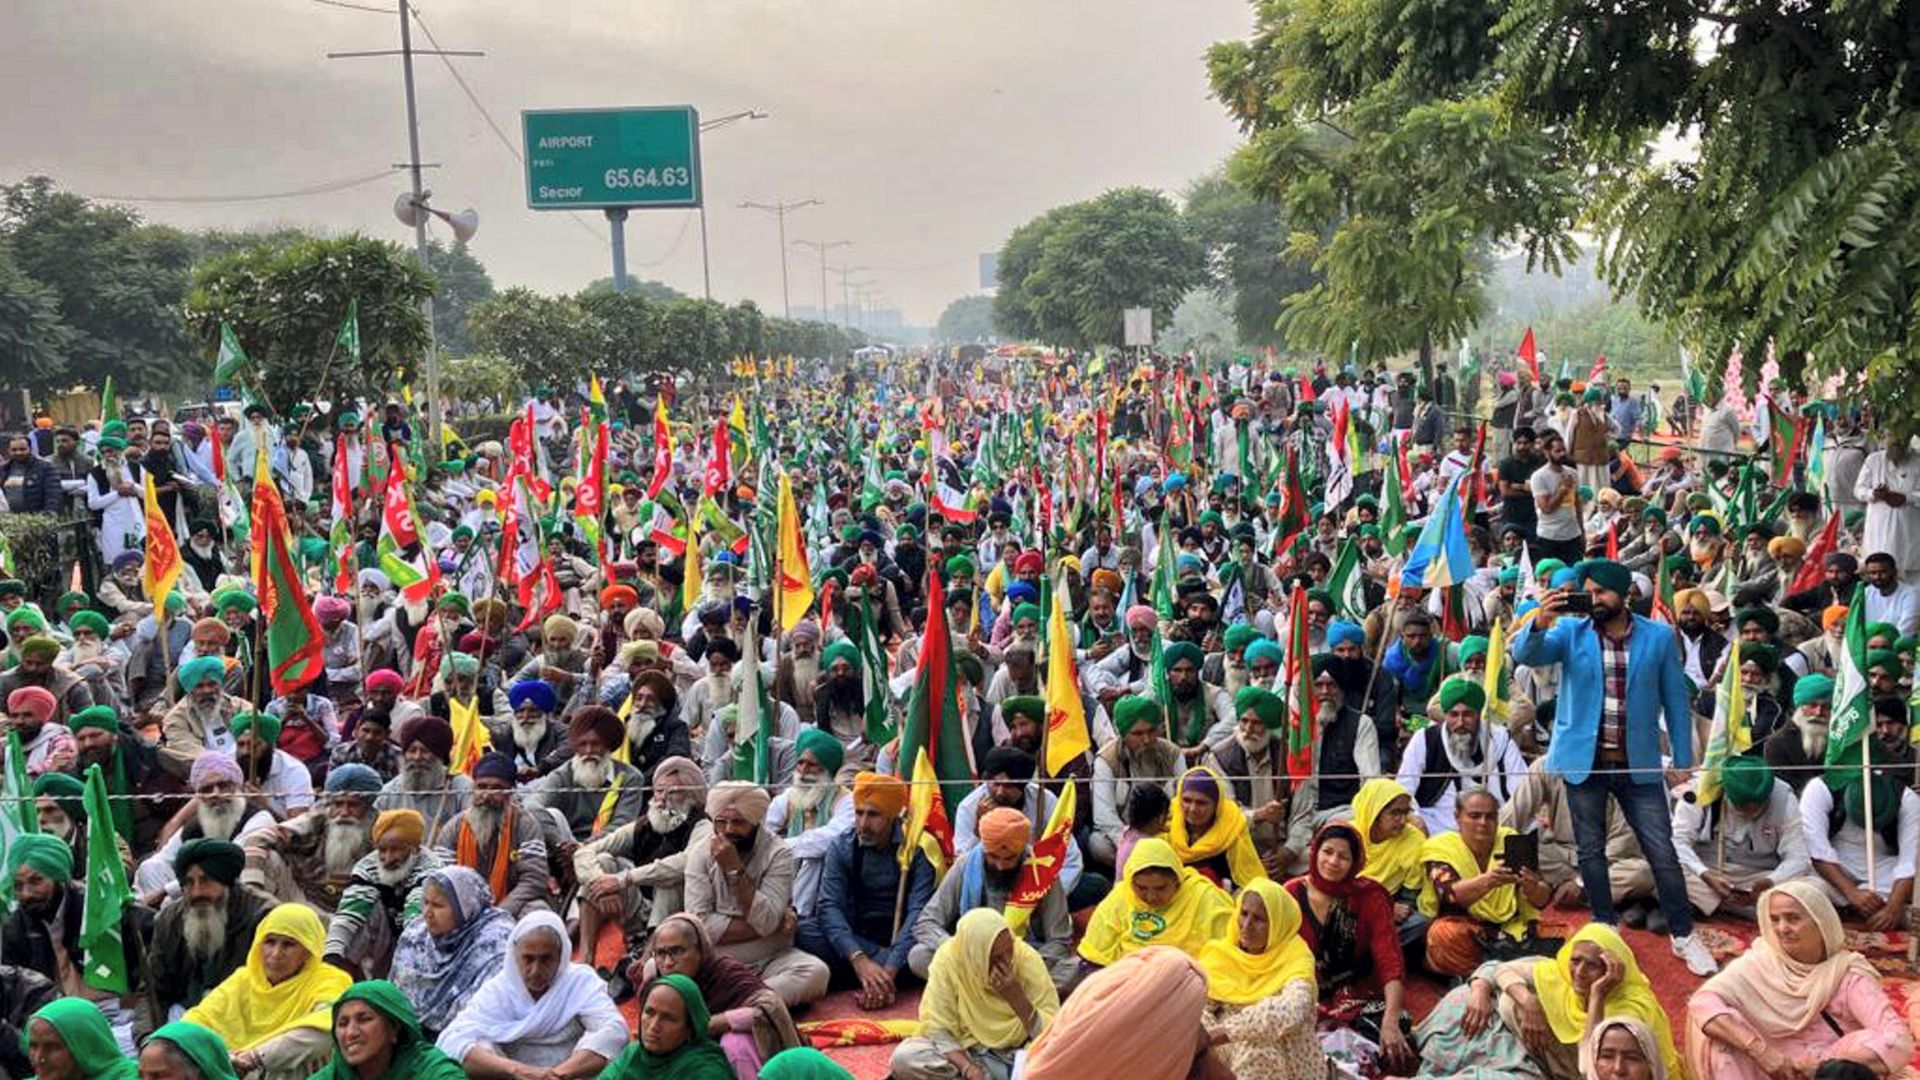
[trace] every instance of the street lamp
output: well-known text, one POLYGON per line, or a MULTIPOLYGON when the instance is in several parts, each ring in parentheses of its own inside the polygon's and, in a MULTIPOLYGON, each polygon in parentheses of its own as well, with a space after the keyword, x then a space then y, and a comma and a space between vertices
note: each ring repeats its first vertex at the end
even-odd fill
MULTIPOLYGON (((706 201, 703 196, 698 212, 699 216, 702 254, 704 299, 712 301, 706 205, 706 201)), ((737 122, 769 118, 769 113, 756 109, 749 109, 702 122, 698 128, 702 134, 722 128, 737 122)))
POLYGON ((783 294, 783 317, 791 318, 787 257, 788 248, 785 230, 785 218, 788 212, 811 206, 824 205, 816 197, 793 201, 783 201, 771 204, 746 201, 739 204, 742 209, 754 209, 774 214, 778 220, 783 294))
MULTIPOLYGON (((841 276, 843 298, 842 309, 842 326, 851 329, 851 312, 849 288, 849 275, 862 272, 869 268, 855 266, 853 267, 828 267, 827 269, 841 276)), ((866 283, 853 283, 857 287, 866 283)))
POLYGON ((795 240, 793 246, 810 248, 816 251, 820 260, 821 303, 820 310, 821 322, 830 322, 828 311, 826 254, 830 249, 852 246, 853 242, 844 240, 826 242, 805 240, 795 240))

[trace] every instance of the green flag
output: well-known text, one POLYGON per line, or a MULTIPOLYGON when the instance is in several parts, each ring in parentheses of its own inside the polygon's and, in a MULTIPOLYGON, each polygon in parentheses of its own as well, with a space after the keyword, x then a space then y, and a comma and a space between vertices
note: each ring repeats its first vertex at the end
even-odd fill
POLYGON ((1838 791, 1844 784, 1858 781, 1863 762, 1859 749, 1872 725, 1871 692, 1867 679, 1867 621, 1863 583, 1857 583, 1848 608, 1841 651, 1838 657, 1831 718, 1824 761, 1829 786, 1838 791))
POLYGON ((213 376, 213 383, 216 388, 228 386, 239 373, 250 365, 250 359, 242 348, 231 326, 223 320, 220 325, 220 341, 213 376))
POLYGON ((93 989, 125 995, 130 992, 125 944, 121 936, 124 911, 133 899, 118 851, 115 831, 104 824, 113 821, 106 784, 100 765, 88 765, 85 781, 84 804, 87 821, 100 824, 88 830, 86 884, 79 942, 82 950, 82 980, 93 989))
POLYGON ((1162 521, 1150 600, 1159 618, 1163 620, 1172 621, 1178 617, 1176 598, 1174 566, 1177 556, 1170 522, 1162 521))
POLYGON ((776 722, 776 713, 761 675, 759 639, 756 630, 758 620, 750 618, 742 648, 741 685, 736 701, 737 713, 734 735, 733 778, 764 785, 771 781, 769 735, 776 722))
POLYGON ((858 650, 860 657, 866 740, 870 745, 881 746, 892 740, 896 733, 889 715, 889 692, 886 656, 880 644, 874 600, 870 590, 863 590, 858 607, 849 612, 848 631, 858 650))
POLYGON ((1326 588, 1331 595, 1342 618, 1357 621, 1363 620, 1368 611, 1364 593, 1365 573, 1360 569, 1361 559, 1357 540, 1350 535, 1342 544, 1333 568, 1326 581, 1326 588))
POLYGON ((945 607, 945 596, 938 573, 928 575, 925 626, 914 687, 909 699, 895 763, 896 774, 910 779, 918 756, 923 749, 940 782, 943 805, 957 807, 973 789, 974 779, 959 703, 962 676, 955 658, 945 607))
POLYGON ((1383 542, 1387 551, 1395 556, 1404 554, 1406 545, 1402 535, 1407 521, 1405 505, 1401 487, 1398 454, 1390 456, 1384 468, 1384 484, 1381 515, 1379 521, 1383 542))
POLYGON ((103 381, 101 395, 101 418, 103 426, 106 422, 121 419, 119 407, 113 384, 112 374, 108 374, 103 381))
MULTIPOLYGON (((0 776, 0 856, 4 856, 17 836, 38 832, 36 802, 32 794, 26 766, 26 756, 17 730, 9 729, 6 734, 4 771, 0 776)), ((4 910, 11 910, 13 903, 12 874, 0 875, 0 900, 4 900, 4 910)))
POLYGON ((357 299, 350 300, 348 309, 336 338, 336 348, 344 353, 353 364, 358 365, 361 361, 360 333, 358 324, 357 299))

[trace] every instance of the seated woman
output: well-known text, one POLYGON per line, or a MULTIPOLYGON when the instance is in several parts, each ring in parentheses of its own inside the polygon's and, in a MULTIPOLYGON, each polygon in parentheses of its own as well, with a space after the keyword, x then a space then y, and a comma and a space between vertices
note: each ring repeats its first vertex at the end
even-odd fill
POLYGON ((1418 901, 1426 882, 1422 852, 1427 839, 1414 809, 1413 796, 1406 788, 1391 778, 1375 778, 1362 785, 1353 801, 1354 825, 1366 844, 1361 876, 1379 883, 1393 903, 1393 915, 1403 950, 1415 948, 1422 941, 1429 920, 1418 911, 1418 901))
POLYGON ((1201 1022, 1207 1001, 1207 978, 1193 958, 1173 948, 1147 947, 1088 977, 1063 1005, 1054 1020, 1028 1050, 1022 1074, 1024 1080, 1085 1080, 1090 1077, 1126 1076, 1127 1080, 1203 1080, 1233 1076, 1212 1048, 1211 1038, 1201 1022))
POLYGON ((1498 825, 1499 801, 1486 789, 1469 789, 1458 796, 1455 808, 1460 831, 1439 834, 1426 840, 1422 853, 1426 878, 1418 910, 1432 921, 1426 931, 1425 965, 1436 974, 1464 977, 1479 966, 1496 934, 1519 942, 1533 933, 1539 909, 1551 900, 1551 889, 1537 872, 1527 867, 1514 872, 1499 857, 1505 838, 1515 833, 1498 825))
POLYGON ((1582 1080, 1578 1051, 1593 1024, 1623 1016, 1638 1020, 1654 1033, 1663 1065, 1670 1075, 1683 1076, 1666 1015, 1630 949, 1612 927, 1589 923, 1565 943, 1553 959, 1533 957, 1485 964, 1464 984, 1448 993, 1415 1033, 1422 1060, 1418 1080, 1470 1075, 1483 1080, 1582 1080))
POLYGON ((1845 950, 1840 916, 1816 883, 1800 880, 1779 884, 1762 895, 1758 905, 1762 938, 1698 990, 1687 1005, 1688 1055, 1694 1077, 1734 1080, 1809 1074, 1820 1062, 1841 1059, 1862 1063, 1883 1077, 1901 1071, 1915 1048, 1909 1026, 1889 1002, 1876 971, 1857 953, 1845 950))
POLYGON ((267 1078, 305 1078, 328 1056, 331 1007, 352 982, 349 974, 322 961, 326 931, 313 909, 297 903, 278 905, 261 918, 245 965, 221 982, 181 1018, 217 1033, 230 1051, 233 1070, 243 1076, 257 1072, 267 1078))
POLYGON ((1016 939, 999 910, 983 907, 972 909, 959 919, 954 936, 940 946, 930 964, 926 989, 919 1005, 920 1035, 903 1041, 892 1054, 891 1072, 895 1080, 948 1080, 956 1076, 1008 1077, 1018 1053, 1032 1041, 1059 1010, 1060 1002, 1044 959, 1027 942, 1016 939))
MULTIPOLYGON (((1630 1017, 1621 1016, 1591 1024, 1589 1036, 1582 1042, 1581 1063, 1583 1080, 1670 1080, 1656 1035, 1643 1023, 1630 1017)), ((1671 1080, 1686 1080, 1679 1076, 1671 1080)))
POLYGON ((1323 1049, 1332 1057, 1361 1074, 1377 1051, 1388 1072, 1412 1069, 1416 1059, 1406 1035, 1410 1029, 1404 1008, 1404 959, 1393 919, 1393 903, 1380 883, 1364 876, 1367 852, 1359 830, 1344 822, 1331 822, 1317 831, 1308 850, 1307 875, 1288 882, 1286 888, 1299 904, 1302 914, 1301 937, 1314 956, 1323 1049))
POLYGON ((390 978, 406 994, 428 1038, 436 1038, 485 981, 501 970, 514 920, 493 903, 489 884, 478 872, 463 866, 452 866, 429 873, 425 878, 421 912, 403 931, 395 948, 390 978))
POLYGON ((784 1049, 804 1045, 783 1000, 751 966, 716 951, 703 921, 682 912, 668 917, 649 939, 649 959, 628 976, 636 986, 662 975, 677 974, 692 979, 711 1013, 710 1033, 742 1080, 754 1078, 762 1063, 784 1049))
POLYGON ((1178 781, 1168 824, 1167 841, 1182 861, 1216 885, 1233 890, 1269 876, 1255 846, 1247 815, 1224 787, 1220 776, 1208 767, 1197 767, 1187 770, 1178 781))
POLYGON ((1184 865, 1167 842, 1153 837, 1136 842, 1123 871, 1125 884, 1114 887, 1093 911, 1079 948, 1080 957, 1092 966, 1108 966, 1128 954, 1151 945, 1169 946, 1194 956, 1207 941, 1224 933, 1233 918, 1234 906, 1229 895, 1193 869, 1184 865))
POLYGON ((230 1052, 218 1035, 200 1025, 179 1021, 162 1026, 153 1032, 141 1049, 137 1059, 142 1080, 236 1080, 230 1061, 230 1052))
POLYGON ((530 1067, 563 1078, 594 1076, 628 1044, 628 1030, 603 981, 590 966, 568 962, 569 946, 565 926, 549 909, 532 909, 511 929, 504 966, 478 989, 438 1038, 437 1047, 477 1080, 517 1080, 530 1067))
POLYGON ((760 1080, 855 1080, 853 1074, 818 1050, 807 1046, 783 1051, 769 1060, 759 1075, 760 1080))
POLYGON ((664 975, 646 984, 640 992, 639 1041, 630 1044, 599 1076, 603 1080, 732 1080, 735 1075, 725 1055, 709 1035, 711 1020, 705 1002, 694 982, 683 975, 664 975))
POLYGON ((117 1041, 110 1022, 97 1006, 84 998, 70 997, 54 1000, 32 1014, 23 1033, 24 1049, 37 1077, 47 1080, 137 1080, 139 1070, 117 1041))
POLYGON ((405 995, 389 980, 359 981, 341 994, 333 1009, 333 1052, 325 1068, 313 1074, 312 1080, 466 1080, 461 1067, 425 1039, 405 995))
POLYGON ((1299 935, 1302 912, 1287 889, 1268 879, 1250 883, 1239 897, 1237 926, 1227 936, 1208 942, 1198 958, 1208 978, 1209 1003, 1203 1022, 1226 1064, 1241 1080, 1319 1080, 1326 1075, 1326 1061, 1315 1035, 1317 993, 1312 952, 1299 935))

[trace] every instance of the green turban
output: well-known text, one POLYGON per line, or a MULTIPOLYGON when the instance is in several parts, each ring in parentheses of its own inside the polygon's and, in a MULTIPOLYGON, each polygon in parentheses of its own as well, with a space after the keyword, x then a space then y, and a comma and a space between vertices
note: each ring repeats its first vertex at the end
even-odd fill
POLYGON ((233 842, 204 837, 183 842, 175 855, 173 864, 178 878, 184 879, 189 868, 199 865, 208 876, 227 886, 234 885, 244 869, 245 857, 243 849, 233 842))
POLYGON ((61 646, 58 640, 44 634, 36 634, 22 641, 17 650, 23 659, 33 660, 40 663, 52 663, 58 656, 61 646))
POLYGON ((236 737, 250 733, 259 741, 270 747, 277 744, 283 725, 280 719, 269 714, 257 712, 244 712, 235 716, 231 725, 232 732, 236 737))
POLYGON ((50 771, 41 775, 32 785, 32 793, 35 798, 51 798, 70 819, 76 822, 83 821, 86 817, 84 801, 85 785, 77 778, 68 774, 50 771))
POLYGON ((10 877, 24 866, 61 885, 71 882, 74 868, 73 853, 66 842, 44 834, 32 833, 16 836, 12 841, 7 852, 7 864, 10 877))
POLYGON ((800 732, 794 743, 795 754, 810 753, 830 777, 837 774, 844 762, 845 748, 839 739, 829 732, 817 727, 810 727, 800 732))
POLYGON ((1028 620, 1039 622, 1041 618, 1040 608, 1037 604, 1029 603, 1023 603, 1015 606, 1012 610, 1011 616, 1015 625, 1028 620))
POLYGON ((1654 521, 1664 526, 1668 523, 1667 513, 1661 508, 1657 506, 1648 506, 1641 512, 1642 521, 1654 521))
POLYGON ((1722 785, 1728 800, 1736 805, 1748 807, 1765 804, 1770 798, 1774 783, 1774 775, 1769 765, 1760 757, 1748 754, 1741 754, 1728 759, 1722 769, 1722 785))
POLYGON ((839 660, 845 659, 854 670, 859 671, 862 667, 862 661, 857 648, 848 640, 842 639, 826 647, 821 654, 820 665, 823 670, 830 667, 839 660))
POLYGON ((1769 607, 1754 607, 1740 610, 1732 620, 1736 630, 1750 623, 1758 623, 1770 637, 1778 632, 1780 622, 1779 616, 1769 607))
POLYGON ((177 670, 177 678, 183 691, 192 691, 201 683, 209 679, 218 681, 224 676, 225 666, 223 659, 217 656, 199 656, 182 664, 177 670))
POLYGON ((1883 638, 1890 643, 1898 640, 1900 635, 1897 626, 1891 623, 1883 622, 1874 622, 1866 625, 1864 632, 1866 640, 1870 641, 1876 638, 1883 638))
POLYGON ((1229 627, 1224 633, 1224 649, 1230 653, 1242 651, 1261 635, 1251 625, 1240 623, 1229 627))
POLYGON ((1779 668, 1779 654, 1772 646, 1764 644, 1751 644, 1743 642, 1740 647, 1741 664, 1754 663, 1763 673, 1771 675, 1779 668))
MULTIPOLYGON (((153 1032, 149 1039, 170 1043, 195 1066, 204 1080, 237 1080, 231 1061, 230 1051, 220 1035, 199 1024, 185 1021, 176 1021, 162 1026, 153 1032)), ((215 841, 199 840, 190 843, 212 843, 215 841)))
POLYGON ((1490 648, 1490 642, 1487 637, 1479 635, 1471 635, 1462 639, 1457 648, 1457 657, 1458 663, 1464 666, 1469 659, 1478 656, 1484 656, 1490 648))
POLYGON ((1487 701, 1484 689, 1478 681, 1460 676, 1453 676, 1444 681, 1437 692, 1438 701, 1443 712, 1450 712, 1456 705, 1464 704, 1476 712, 1483 710, 1487 701))
POLYGON ((1156 732, 1161 730, 1164 720, 1162 711, 1157 703, 1150 698, 1138 696, 1125 696, 1114 702, 1113 717, 1116 729, 1123 736, 1134 727, 1142 723, 1150 724, 1156 732))
POLYGON ((1046 722, 1047 710, 1046 703, 1042 697, 1029 695, 1019 695, 1005 698, 1000 704, 1003 722, 1014 716, 1025 716, 1041 724, 1046 722))
POLYGON ((103 638, 109 634, 110 626, 107 620, 101 613, 90 610, 82 610, 73 614, 69 620, 69 627, 74 630, 86 629, 103 638))
POLYGON ((477 655, 460 652, 448 653, 445 659, 451 674, 458 676, 477 676, 480 666, 480 661, 477 655))
POLYGON ((966 578, 970 579, 976 575, 976 566, 973 559, 964 555, 956 555, 948 559, 945 564, 945 569, 949 578, 966 578))
POLYGON ((1583 583, 1592 582, 1607 590, 1625 597, 1632 587, 1632 574, 1622 563, 1608 559, 1589 559, 1580 564, 1577 569, 1576 581, 1583 583))
POLYGON ((984 663, 978 655, 969 650, 956 650, 953 655, 953 663, 970 685, 977 686, 984 682, 986 676, 984 663))
POLYGON ((1718 518, 1711 515, 1703 513, 1692 518, 1689 525, 1689 532, 1705 532, 1716 536, 1721 535, 1723 528, 1722 524, 1718 518))
POLYGON ((1871 649, 1866 656, 1866 669, 1869 673, 1876 669, 1881 669, 1897 677, 1905 672, 1897 654, 1892 649, 1871 649))
POLYGON ((87 594, 76 591, 69 591, 61 595, 55 602, 54 610, 65 617, 77 609, 84 608, 91 602, 87 594))
POLYGON ((119 720, 116 710, 110 705, 95 705, 70 716, 66 724, 72 732, 91 728, 115 732, 119 731, 119 720))
POLYGON ((44 631, 46 627, 46 621, 39 611, 32 607, 23 605, 9 613, 6 619, 6 627, 10 631, 22 626, 26 626, 36 631, 44 631))
POLYGON ((457 611, 464 617, 471 617, 471 604, 468 598, 461 592, 457 590, 450 590, 441 596, 436 606, 439 609, 451 608, 457 611))
POLYGON ((252 613, 257 607, 257 602, 252 595, 238 588, 221 589, 212 595, 211 600, 214 610, 222 615, 230 611, 238 611, 244 613, 252 613))
POLYGON ((1199 646, 1189 641, 1180 641, 1167 644, 1163 650, 1163 659, 1166 669, 1170 669, 1178 663, 1183 661, 1192 663, 1197 669, 1204 664, 1204 654, 1199 646))
POLYGON ((1534 568, 1535 580, 1542 582, 1550 582, 1555 574, 1566 568, 1566 564, 1561 560, 1556 558, 1545 558, 1535 563, 1534 568))
POLYGON ((1233 699, 1236 716, 1252 711, 1269 731, 1278 729, 1283 722, 1284 703, 1280 697, 1269 690, 1255 686, 1247 686, 1238 691, 1233 699))

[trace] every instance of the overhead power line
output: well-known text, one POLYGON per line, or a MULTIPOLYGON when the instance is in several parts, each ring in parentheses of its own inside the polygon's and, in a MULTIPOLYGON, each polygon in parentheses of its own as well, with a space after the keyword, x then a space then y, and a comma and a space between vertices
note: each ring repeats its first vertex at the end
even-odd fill
POLYGON ((159 195, 138 195, 90 193, 85 197, 98 201, 139 203, 186 204, 214 204, 259 202, 312 196, 331 193, 369 184, 392 177, 393 169, 386 170, 358 177, 332 181, 304 188, 273 192, 237 194, 159 195))

